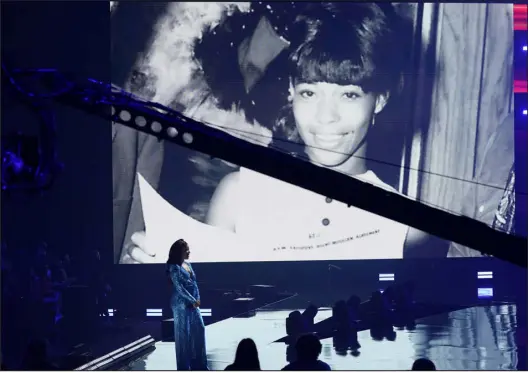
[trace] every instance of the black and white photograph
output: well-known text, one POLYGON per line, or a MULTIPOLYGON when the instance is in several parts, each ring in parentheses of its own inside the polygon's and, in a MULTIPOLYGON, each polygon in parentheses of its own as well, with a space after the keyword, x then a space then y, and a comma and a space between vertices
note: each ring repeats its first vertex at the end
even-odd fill
MULTIPOLYGON (((475 219, 504 232, 515 233, 513 74, 513 4, 454 4, 340 2, 110 2, 111 21, 112 83, 141 98, 164 105, 198 121, 254 144, 274 149, 441 210, 475 219)), ((165 263, 171 244, 183 236, 192 248, 191 261, 198 263, 467 257, 482 256, 480 252, 443 240, 430 234, 248 169, 165 141, 119 124, 112 125, 114 262, 125 264, 165 263)))

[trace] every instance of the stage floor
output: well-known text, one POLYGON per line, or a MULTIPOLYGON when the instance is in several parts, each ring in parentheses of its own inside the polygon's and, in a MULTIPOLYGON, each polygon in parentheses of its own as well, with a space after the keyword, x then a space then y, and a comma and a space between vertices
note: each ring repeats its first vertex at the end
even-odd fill
MULTIPOLYGON (((439 370, 516 370, 519 357, 524 361, 526 347, 524 334, 527 330, 517 330, 516 311, 515 305, 495 305, 473 307, 416 320, 416 327, 413 331, 395 329, 396 337, 394 341, 376 341, 372 339, 369 330, 359 332, 358 337, 361 346, 359 356, 337 354, 334 348, 332 338, 322 339, 323 349, 320 359, 330 364, 333 370, 409 370, 414 360, 420 357, 426 357, 434 361, 439 370)), ((279 370, 287 364, 286 355, 287 346, 283 343, 272 343, 285 335, 285 319, 292 310, 259 310, 254 318, 232 318, 206 326, 206 337, 208 361, 211 370, 222 370, 233 361, 237 345, 242 338, 253 338, 258 347, 262 370, 279 370)), ((153 352, 130 365, 130 370, 176 370, 176 362, 173 342, 158 342, 153 352)), ((331 316, 330 309, 320 309, 315 321, 318 322, 331 316)))

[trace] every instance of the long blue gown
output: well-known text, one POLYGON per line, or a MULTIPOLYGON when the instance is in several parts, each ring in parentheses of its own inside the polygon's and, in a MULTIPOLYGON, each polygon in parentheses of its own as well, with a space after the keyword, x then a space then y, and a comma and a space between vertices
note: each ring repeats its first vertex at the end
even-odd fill
POLYGON ((208 370, 205 342, 205 329, 202 317, 199 308, 194 308, 193 305, 200 297, 198 286, 195 274, 189 263, 184 263, 189 266, 190 272, 181 266, 177 265, 168 265, 168 270, 173 286, 173 291, 171 299, 171 306, 174 318, 174 329, 175 343, 177 366, 177 370, 208 370))

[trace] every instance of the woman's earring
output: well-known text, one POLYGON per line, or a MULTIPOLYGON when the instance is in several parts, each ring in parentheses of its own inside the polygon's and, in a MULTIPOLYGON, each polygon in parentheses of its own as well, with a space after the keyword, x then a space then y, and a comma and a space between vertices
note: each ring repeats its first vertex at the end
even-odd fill
POLYGON ((290 94, 287 98, 288 102, 292 102, 293 100, 293 96, 291 95, 290 94))
POLYGON ((372 126, 376 125, 375 124, 375 121, 376 117, 375 114, 372 119, 372 126))

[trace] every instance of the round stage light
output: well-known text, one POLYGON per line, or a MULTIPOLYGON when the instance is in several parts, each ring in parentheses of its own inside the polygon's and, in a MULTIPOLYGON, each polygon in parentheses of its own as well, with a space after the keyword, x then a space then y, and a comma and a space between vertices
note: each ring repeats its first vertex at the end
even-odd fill
POLYGON ((178 132, 176 128, 172 127, 168 127, 167 130, 167 135, 172 138, 176 137, 178 134, 178 132))
POLYGON ((147 120, 142 116, 137 116, 135 119, 135 124, 140 127, 144 127, 147 123, 147 120))
POLYGON ((162 126, 159 122, 155 121, 151 123, 151 130, 156 133, 157 133, 161 132, 162 128, 162 126))
POLYGON ((193 141, 193 137, 191 133, 184 133, 183 136, 183 141, 187 144, 191 144, 193 141))
POLYGON ((131 120, 131 113, 125 110, 122 110, 119 115, 119 118, 124 121, 127 122, 131 120))

